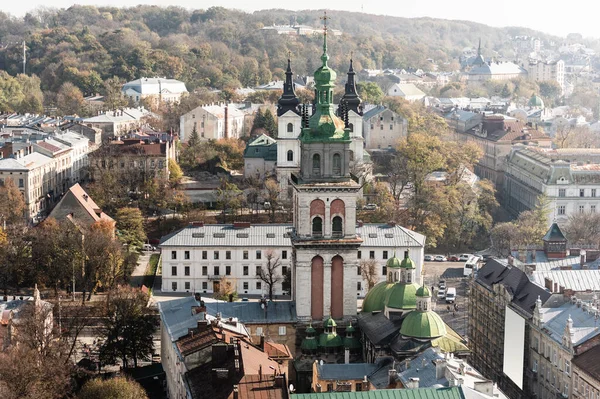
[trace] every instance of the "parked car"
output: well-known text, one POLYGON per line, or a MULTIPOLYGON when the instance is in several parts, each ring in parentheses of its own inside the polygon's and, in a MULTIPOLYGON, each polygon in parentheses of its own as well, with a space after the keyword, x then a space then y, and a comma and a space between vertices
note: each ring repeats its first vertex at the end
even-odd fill
POLYGON ((447 261, 447 258, 443 255, 436 255, 434 258, 435 261, 439 262, 443 262, 447 261))
POLYGON ((445 280, 439 280, 438 284, 438 288, 441 290, 445 290, 446 288, 446 284, 445 280))
POLYGON ((424 258, 425 261, 433 261, 434 259, 435 258, 431 255, 425 255, 424 258))
POLYGON ((147 251, 152 251, 156 250, 156 247, 153 246, 149 244, 144 244, 143 247, 144 250, 147 251))
POLYGON ((445 299, 446 303, 454 303, 456 299, 456 288, 452 287, 451 287, 447 289, 445 299))
POLYGON ((440 299, 444 299, 446 296, 446 292, 445 287, 444 289, 440 288, 439 288, 437 292, 437 298, 440 299))
POLYGON ((366 204, 363 209, 366 210, 376 210, 378 208, 376 204, 375 204, 369 203, 371 204, 366 204))
POLYGON ((470 254, 461 254, 459 258, 459 261, 468 261, 469 259, 472 255, 470 254))
POLYGON ((456 262, 460 260, 458 255, 451 255, 448 257, 448 261, 456 262))

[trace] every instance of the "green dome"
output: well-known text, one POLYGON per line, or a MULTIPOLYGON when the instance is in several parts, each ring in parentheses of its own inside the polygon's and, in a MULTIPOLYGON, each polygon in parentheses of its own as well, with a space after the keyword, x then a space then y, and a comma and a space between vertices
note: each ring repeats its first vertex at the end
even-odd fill
POLYGON ((301 345, 301 349, 306 352, 315 351, 318 349, 318 343, 316 337, 312 336, 303 339, 301 345))
POLYGON ((311 322, 308 327, 306 329, 306 334, 312 334, 316 333, 316 331, 313 327, 311 322))
POLYGON ((436 313, 432 311, 423 312, 415 311, 411 311, 403 321, 400 331, 401 335, 415 338, 428 339, 435 338, 443 336, 447 333, 445 324, 440 316, 436 313))
POLYGON ((418 290, 417 289, 416 296, 421 297, 430 297, 432 296, 429 289, 425 286, 421 286, 418 290))
POLYGON ((402 261, 400 265, 401 268, 410 269, 416 269, 415 263, 406 255, 404 259, 402 261))
POLYGON ((542 108, 544 107, 544 103, 541 97, 540 97, 535 94, 533 94, 529 101, 528 105, 531 107, 537 107, 542 108))
POLYGON ((395 255, 387 261, 386 266, 388 269, 391 268, 400 268, 401 266, 401 261, 395 255))
POLYGON ((330 316, 328 320, 326 322, 324 326, 325 327, 336 327, 337 325, 335 321, 330 316))
POLYGON ((346 337, 345 337, 343 341, 343 344, 345 348, 352 349, 356 349, 361 348, 361 346, 360 342, 357 338, 353 337, 352 338, 346 337))
POLYGON ((416 309, 416 291, 421 287, 417 284, 408 284, 381 282, 374 286, 367 294, 363 302, 362 312, 366 312, 383 311, 386 306, 397 309, 416 309))
POLYGON ((352 324, 350 324, 346 329, 346 333, 354 333, 356 331, 352 324))
POLYGON ((319 337, 319 341, 318 346, 321 347, 328 348, 335 347, 339 347, 343 346, 342 338, 335 333, 322 333, 319 337))

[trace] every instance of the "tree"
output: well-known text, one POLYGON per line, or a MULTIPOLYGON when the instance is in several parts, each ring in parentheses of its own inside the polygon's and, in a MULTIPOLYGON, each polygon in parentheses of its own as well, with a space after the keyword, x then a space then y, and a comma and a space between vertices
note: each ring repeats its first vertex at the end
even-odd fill
POLYGON ((26 205, 22 194, 15 184, 12 178, 5 178, 3 183, 0 183, 0 218, 2 219, 1 224, 4 220, 8 224, 14 223, 23 219, 26 208, 26 205))
POLYGON ((146 392, 140 384, 124 377, 116 377, 108 379, 96 378, 87 382, 86 383, 77 397, 79 399, 148 399, 146 392))
POLYGON ((59 112, 63 115, 73 115, 80 114, 82 110, 84 103, 84 98, 82 93, 80 89, 73 84, 69 82, 64 82, 61 86, 58 92, 57 97, 57 107, 59 112))
POLYGON ((243 192, 238 188, 236 184, 225 181, 227 180, 222 180, 220 187, 217 190, 217 203, 218 209, 222 210, 222 213, 226 222, 228 213, 235 214, 236 211, 241 208, 243 192))
POLYGON ((381 104, 384 97, 384 94, 380 87, 374 82, 360 82, 356 85, 359 94, 362 99, 365 103, 374 104, 381 104))
POLYGON ((362 277, 367 283, 367 292, 371 290, 374 287, 378 280, 379 270, 377 261, 374 259, 362 259, 360 262, 360 272, 362 277))
POLYGON ((275 288, 275 285, 283 280, 283 277, 279 274, 277 269, 281 266, 280 258, 275 256, 274 252, 270 250, 266 252, 266 258, 267 262, 265 267, 260 267, 258 276, 260 280, 264 282, 267 286, 269 299, 271 302, 273 299, 273 292, 275 288))
POLYGON ((232 302, 237 298, 237 294, 235 280, 231 279, 224 275, 219 281, 218 290, 212 294, 215 299, 217 299, 232 302))
POLYGON ((114 76, 113 77, 105 80, 103 85, 104 91, 104 110, 114 110, 128 106, 128 100, 123 94, 121 90, 123 85, 121 80, 118 77, 114 76))
POLYGON ((107 308, 108 317, 103 320, 101 333, 105 341, 100 350, 100 359, 105 364, 114 364, 120 360, 124 369, 129 368, 129 362, 133 360, 133 367, 137 368, 139 360, 150 360, 153 352, 153 336, 156 326, 152 316, 146 309, 148 296, 140 290, 125 286, 118 286, 108 295, 107 308))
POLYGON ((144 220, 141 211, 137 208, 126 207, 118 209, 115 217, 116 221, 116 226, 120 240, 127 245, 130 250, 140 250, 147 238, 144 229, 144 220))
POLYGON ((569 243, 573 245, 596 245, 600 244, 600 213, 592 212, 587 212, 585 213, 574 213, 570 215, 568 220, 563 229, 569 243))
POLYGON ((176 186, 180 183, 183 176, 183 173, 179 165, 176 160, 170 158, 168 161, 169 177, 169 182, 172 187, 176 186))
POLYGON ((265 181, 265 201, 270 203, 270 210, 269 208, 270 216, 270 222, 273 223, 275 222, 275 213, 280 204, 279 200, 281 192, 281 188, 275 179, 269 179, 265 181))
POLYGON ((83 280, 82 285, 83 289, 82 304, 85 300, 85 293, 88 292, 88 300, 90 300, 92 294, 100 286, 106 285, 110 287, 116 278, 121 272, 121 270, 114 270, 116 263, 121 257, 122 246, 114 238, 113 224, 104 220, 100 220, 93 223, 84 238, 84 243, 83 247, 85 256, 84 269, 82 275, 83 280))
POLYGON ((265 117, 263 113, 261 108, 259 107, 254 118, 252 127, 251 132, 251 134, 255 134, 255 131, 260 129, 264 129, 265 127, 265 117))
POLYGON ((270 110, 271 109, 267 109, 264 113, 264 124, 263 128, 268 132, 269 136, 274 137, 272 138, 277 138, 277 123, 273 115, 270 110))

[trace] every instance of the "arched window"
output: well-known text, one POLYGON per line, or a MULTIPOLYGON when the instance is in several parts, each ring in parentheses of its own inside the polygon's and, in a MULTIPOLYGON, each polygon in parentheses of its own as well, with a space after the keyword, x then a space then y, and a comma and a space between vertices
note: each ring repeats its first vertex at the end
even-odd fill
POLYGON ((337 153, 333 155, 333 162, 332 171, 333 175, 341 175, 341 158, 340 154, 337 153))
POLYGON ((313 218, 312 223, 312 233, 313 237, 321 237, 323 233, 322 224, 322 218, 317 216, 318 217, 313 218))
POLYGON ((423 303, 423 310, 426 311, 428 310, 427 303, 425 300, 423 303))
POLYGON ((343 236, 343 227, 342 218, 339 216, 335 216, 332 221, 332 233, 333 237, 338 237, 338 238, 343 236))
POLYGON ((348 126, 348 127, 351 133, 352 132, 354 131, 353 127, 354 129, 353 123, 349 123, 348 126))
POLYGON ((407 283, 412 283, 412 272, 408 271, 406 277, 407 275, 407 283))
POLYGON ((316 176, 320 176, 321 165, 320 162, 320 156, 319 154, 315 154, 313 155, 312 174, 316 176))
POLYGON ((350 161, 354 161, 354 153, 351 149, 349 152, 349 159, 350 161))
POLYGON ((294 130, 293 125, 292 123, 288 123, 287 126, 287 132, 293 132, 294 130))
POLYGON ((287 155, 287 160, 288 162, 292 162, 294 157, 293 152, 292 150, 288 150, 287 155))
POLYGON ((399 278, 399 273, 397 272, 395 272, 395 282, 398 282, 399 278))

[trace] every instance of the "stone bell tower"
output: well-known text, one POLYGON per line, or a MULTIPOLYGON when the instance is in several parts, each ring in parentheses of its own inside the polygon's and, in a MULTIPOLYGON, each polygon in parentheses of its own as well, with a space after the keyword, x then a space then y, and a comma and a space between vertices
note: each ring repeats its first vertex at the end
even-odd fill
POLYGON ((309 120, 303 123, 300 135, 300 172, 291 174, 290 183, 293 189, 294 231, 292 238, 294 253, 293 269, 295 286, 294 293, 297 315, 300 320, 325 321, 330 315, 334 319, 347 319, 356 315, 357 249, 363 241, 356 235, 356 201, 360 186, 358 181, 350 175, 350 157, 352 140, 350 130, 334 111, 333 96, 336 74, 328 65, 326 16, 325 21, 322 64, 314 73, 315 87, 315 111, 309 120))

